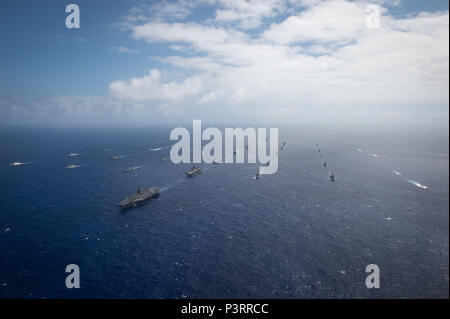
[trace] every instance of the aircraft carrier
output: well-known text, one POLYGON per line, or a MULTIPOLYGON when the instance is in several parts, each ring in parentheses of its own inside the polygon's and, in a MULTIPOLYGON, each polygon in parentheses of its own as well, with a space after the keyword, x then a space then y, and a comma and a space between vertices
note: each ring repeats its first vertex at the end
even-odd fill
POLYGON ((120 202, 119 201, 118 206, 123 208, 134 207, 145 202, 146 201, 151 199, 159 195, 160 189, 158 188, 141 189, 141 187, 139 187, 136 194, 131 195, 126 198, 120 202))

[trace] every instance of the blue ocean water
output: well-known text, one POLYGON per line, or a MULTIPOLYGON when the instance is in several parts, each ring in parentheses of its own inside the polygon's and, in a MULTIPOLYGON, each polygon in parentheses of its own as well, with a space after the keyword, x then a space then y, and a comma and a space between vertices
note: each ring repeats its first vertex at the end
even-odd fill
POLYGON ((448 298, 449 224, 449 175, 448 136, 418 133, 398 134, 280 129, 280 143, 286 140, 287 144, 279 154, 279 171, 255 181, 256 164, 230 164, 204 165, 204 174, 188 179, 184 175, 190 164, 176 165, 161 158, 170 156, 169 128, 149 129, 1 129, 0 137, 0 298, 360 298, 448 298), (161 196, 143 205, 123 212, 115 205, 139 187, 162 187, 161 196), (81 289, 67 289, 65 267, 69 264, 78 264, 81 272, 81 289), (367 264, 376 264, 380 267, 381 289, 367 289, 365 285, 367 264), (328 176, 332 170, 336 176, 336 183, 330 182, 328 176), (16 161, 26 163, 19 166, 8 165, 16 161), (323 159, 317 151, 316 143, 320 146, 323 159), (72 169, 65 169, 69 165, 80 165, 72 169), (322 164, 325 159, 329 165, 326 169, 322 164), (69 152, 79 156, 68 157, 69 152))

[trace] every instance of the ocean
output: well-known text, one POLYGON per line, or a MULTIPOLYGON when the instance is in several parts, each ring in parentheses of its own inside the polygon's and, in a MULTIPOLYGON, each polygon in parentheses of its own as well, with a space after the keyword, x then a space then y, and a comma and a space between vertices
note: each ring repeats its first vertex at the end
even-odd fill
POLYGON ((279 153, 278 173, 254 179, 258 164, 201 164, 204 173, 188 179, 184 174, 191 164, 174 164, 169 160, 171 128, 70 129, 4 128, 0 130, 0 298, 449 298, 449 164, 448 131, 441 135, 423 132, 398 133, 341 130, 279 128, 279 144, 286 140, 286 145, 279 153), (116 204, 140 186, 161 188, 160 196, 138 207, 122 211, 116 204), (77 264, 80 269, 81 289, 66 289, 67 264, 77 264), (368 289, 365 284, 368 264, 377 264, 380 270, 380 289, 368 289), (330 182, 329 173, 334 172, 337 181, 330 182), (11 166, 14 161, 22 165, 11 166))

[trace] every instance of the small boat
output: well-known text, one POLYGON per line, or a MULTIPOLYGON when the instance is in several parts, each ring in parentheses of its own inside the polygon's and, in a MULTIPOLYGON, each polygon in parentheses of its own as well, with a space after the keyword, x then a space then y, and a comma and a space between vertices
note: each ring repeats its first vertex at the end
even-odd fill
POLYGON ((14 162, 9 164, 11 166, 20 166, 26 164, 22 162, 14 162))
POLYGON ((110 158, 113 160, 115 160, 120 159, 124 157, 124 155, 115 155, 110 158))
POLYGON ((73 165, 69 165, 65 168, 68 169, 72 169, 80 167, 80 165, 76 165, 72 164, 73 165))
POLYGON ((195 164, 189 171, 185 172, 185 175, 189 177, 192 177, 196 175, 201 173, 203 169, 198 167, 195 167, 195 164))
POLYGON ((69 156, 67 157, 74 157, 80 155, 77 153, 71 153, 67 155, 69 156))
POLYGON ((130 172, 134 169, 130 167, 125 169, 124 168, 124 172, 130 172))
POLYGON ((332 172, 330 176, 330 181, 334 182, 335 180, 335 176, 333 172, 332 172))

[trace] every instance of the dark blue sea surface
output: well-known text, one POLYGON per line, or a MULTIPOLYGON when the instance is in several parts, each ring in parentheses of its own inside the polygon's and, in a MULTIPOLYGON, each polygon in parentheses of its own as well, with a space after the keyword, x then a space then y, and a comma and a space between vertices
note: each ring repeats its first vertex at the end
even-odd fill
POLYGON ((191 179, 183 176, 190 164, 175 165, 169 160, 161 160, 170 153, 169 129, 0 129, 0 298, 380 298, 449 298, 449 170, 448 131, 441 136, 420 132, 404 134, 284 129, 280 128, 280 145, 285 140, 288 144, 279 152, 279 172, 254 180, 258 164, 202 164, 204 173, 191 179), (135 192, 139 185, 162 188, 160 196, 142 206, 122 211, 117 206, 118 201, 135 192), (69 264, 78 264, 81 272, 81 289, 67 289, 65 267, 69 264), (380 289, 366 289, 366 267, 369 263, 380 266, 380 289), (337 181, 330 182, 328 175, 333 170, 337 181), (16 161, 26 163, 20 166, 9 166, 16 161), (65 169, 69 165, 81 165, 72 169, 65 169), (320 158, 317 142, 324 157, 320 158), (161 146, 161 151, 148 151, 161 146), (113 161, 112 156, 124 156, 113 161), (68 157, 72 152, 80 155, 68 157))

